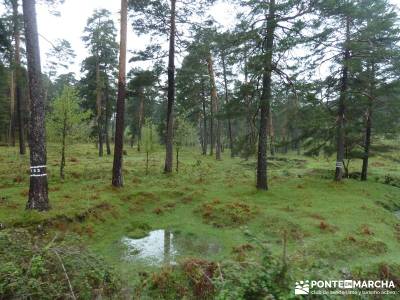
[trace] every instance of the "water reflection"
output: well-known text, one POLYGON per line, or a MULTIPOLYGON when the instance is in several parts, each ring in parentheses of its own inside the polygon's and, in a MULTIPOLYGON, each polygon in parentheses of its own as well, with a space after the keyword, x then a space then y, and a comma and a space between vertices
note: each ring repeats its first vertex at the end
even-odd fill
POLYGON ((160 229, 158 230, 151 231, 148 236, 140 239, 135 239, 124 237, 121 241, 125 247, 123 258, 129 262, 140 261, 153 265, 168 264, 175 264, 178 256, 192 255, 195 256, 204 255, 208 256, 217 254, 220 252, 221 248, 219 244, 215 242, 205 241, 200 239, 194 235, 187 234, 173 233, 172 231, 160 229))
POLYGON ((164 264, 169 264, 171 261, 171 240, 173 237, 172 233, 170 231, 166 230, 164 230, 164 264))
POLYGON ((122 243, 127 247, 124 257, 128 260, 143 260, 151 264, 157 264, 166 263, 168 264, 173 262, 177 251, 175 249, 174 245, 171 243, 173 235, 170 231, 166 230, 156 230, 150 232, 148 236, 140 239, 133 239, 125 237, 122 239, 122 243))

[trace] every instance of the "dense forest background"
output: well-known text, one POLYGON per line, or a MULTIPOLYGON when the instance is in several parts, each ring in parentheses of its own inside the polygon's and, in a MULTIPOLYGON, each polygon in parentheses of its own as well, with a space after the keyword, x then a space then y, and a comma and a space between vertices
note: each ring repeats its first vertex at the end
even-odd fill
MULTIPOLYGON (((154 140, 172 150, 172 143, 201 146, 203 154, 210 153, 220 159, 220 152, 229 149, 231 156, 249 157, 258 154, 258 171, 266 168, 266 148, 271 155, 294 150, 309 155, 337 154, 337 163, 347 174, 346 167, 350 159, 363 159, 362 179, 366 179, 370 144, 374 137, 396 138, 398 134, 399 104, 398 67, 399 63, 398 40, 399 36, 397 10, 386 1, 336 1, 272 3, 261 1, 233 1, 240 9, 235 30, 226 32, 218 22, 205 13, 213 3, 179 3, 172 17, 170 3, 161 1, 150 2, 130 1, 131 24, 137 34, 152 33, 157 37, 146 49, 128 57, 131 62, 149 61, 153 67, 144 69, 138 67, 128 70, 124 139, 126 143, 140 151, 147 142, 143 131, 154 130, 154 140), (184 59, 172 77, 167 72, 176 66, 171 59, 176 54, 184 59), (168 131, 167 118, 176 120, 168 131), (176 28, 171 28, 171 21, 177 22, 176 28), (174 41, 168 48, 164 43, 174 41)), ((72 98, 87 115, 83 120, 74 120, 72 127, 80 125, 79 136, 74 136, 73 140, 98 143, 99 156, 110 155, 115 132, 118 59, 117 27, 107 10, 96 10, 88 20, 81 38, 90 55, 81 63, 81 73, 78 77, 67 70, 74 61, 75 53, 67 40, 52 41, 53 47, 44 63, 46 72, 42 75, 49 141, 60 140, 52 114, 58 108, 53 104, 67 86, 74 90, 72 98)), ((29 133, 29 98, 22 18, 16 1, 4 1, 6 11, 1 20, 1 75, 2 79, 0 129, 1 142, 5 145, 19 145, 20 153, 24 155, 29 133)), ((266 174, 258 174, 258 188, 266 188, 266 174)))

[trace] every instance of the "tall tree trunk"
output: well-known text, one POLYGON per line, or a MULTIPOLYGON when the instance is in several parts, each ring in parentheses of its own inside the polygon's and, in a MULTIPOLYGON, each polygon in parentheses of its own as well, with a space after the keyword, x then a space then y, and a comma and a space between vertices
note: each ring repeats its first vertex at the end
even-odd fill
POLYGON ((361 175, 361 181, 367 181, 369 155, 371 142, 372 128, 372 112, 373 102, 375 95, 375 70, 373 62, 372 64, 369 77, 370 83, 370 93, 368 101, 368 105, 366 113, 365 131, 364 148, 363 161, 361 175))
POLYGON ((11 70, 10 87, 10 122, 9 127, 8 142, 13 148, 15 145, 15 79, 14 72, 15 71, 11 70))
POLYGON ((61 156, 60 171, 60 176, 63 181, 65 177, 64 174, 64 168, 66 163, 65 156, 66 139, 67 121, 67 113, 65 110, 63 123, 62 140, 61 156))
MULTIPOLYGON (((222 58, 223 74, 224 79, 225 99, 225 105, 228 105, 229 101, 228 87, 226 67, 225 54, 223 50, 221 57, 222 58)), ((229 113, 228 114, 228 130, 229 142, 229 146, 231 153, 231 157, 234 157, 233 144, 233 139, 232 130, 231 119, 229 113)))
POLYGON ((164 264, 166 265, 170 265, 171 261, 171 241, 172 235, 171 231, 167 230, 165 230, 164 233, 164 264))
POLYGON ((48 184, 46 170, 47 155, 46 150, 45 125, 45 110, 43 94, 42 75, 41 70, 40 55, 37 26, 35 0, 23 0, 23 11, 25 31, 28 68, 31 118, 30 116, 30 133, 29 137, 30 149, 30 162, 31 168, 29 198, 26 207, 28 209, 34 209, 42 211, 50 208, 48 197, 48 184))
POLYGON ((280 140, 280 144, 283 145, 279 148, 281 153, 282 153, 286 154, 288 151, 288 144, 287 140, 288 140, 287 134, 288 128, 288 119, 287 115, 285 115, 283 120, 282 121, 282 125, 280 131, 280 135, 281 139, 280 140))
POLYGON ((232 122, 230 118, 228 120, 228 129, 229 141, 230 155, 232 158, 236 155, 235 154, 233 147, 233 137, 232 126, 232 122))
POLYGON ((106 145, 107 155, 111 155, 111 151, 110 140, 109 131, 110 111, 109 86, 108 77, 106 77, 105 96, 105 125, 104 129, 105 135, 105 139, 106 145))
POLYGON ((110 141, 109 128, 109 124, 107 119, 105 127, 105 139, 106 145, 107 155, 111 155, 111 146, 110 141))
POLYGON ((139 100, 140 100, 138 112, 138 134, 137 151, 141 152, 140 151, 142 134, 142 130, 144 115, 144 95, 143 88, 140 88, 139 91, 139 100))
POLYGON ((115 117, 111 123, 111 142, 115 142, 115 117))
MULTIPOLYGON (((207 57, 207 62, 208 70, 210 81, 210 89, 213 117, 214 117, 218 114, 219 108, 219 101, 217 93, 213 63, 212 57, 210 52, 207 57)), ((219 117, 217 117, 216 120, 216 139, 215 137, 216 143, 215 147, 216 153, 216 159, 219 160, 221 159, 221 127, 219 117)))
POLYGON ((112 185, 116 187, 123 187, 123 174, 122 170, 123 158, 123 150, 124 128, 124 113, 125 109, 126 87, 126 62, 127 40, 127 7, 128 5, 127 0, 121 0, 121 19, 120 42, 119 72, 118 85, 117 106, 116 123, 115 144, 114 153, 113 172, 112 185))
POLYGON ((253 97, 250 97, 247 87, 248 87, 248 78, 247 57, 247 50, 245 50, 244 57, 244 80, 246 87, 244 98, 244 100, 246 107, 246 120, 248 139, 248 143, 252 149, 256 148, 255 147, 256 141, 256 128, 252 110, 251 106, 253 97))
POLYGON ((337 117, 337 155, 335 173, 335 181, 341 181, 344 174, 344 168, 345 142, 345 107, 345 103, 347 95, 348 83, 348 66, 350 58, 350 51, 349 47, 350 37, 350 19, 348 16, 346 19, 346 40, 345 44, 342 74, 339 101, 337 117))
POLYGON ((204 83, 202 79, 202 93, 201 98, 202 96, 202 102, 203 120, 203 145, 202 154, 205 155, 207 154, 208 134, 207 129, 207 125, 206 106, 206 101, 204 83))
POLYGON ((259 136, 258 149, 257 172, 257 182, 256 187, 261 190, 268 190, 267 175, 267 119, 270 108, 271 96, 271 88, 272 82, 271 78, 272 74, 272 60, 274 37, 274 33, 276 25, 275 16, 275 0, 270 0, 269 11, 267 18, 267 30, 265 56, 265 62, 263 74, 263 84, 260 102, 260 121, 259 136))
POLYGON ((176 27, 175 23, 176 11, 176 0, 171 0, 170 32, 169 41, 169 52, 168 75, 168 97, 167 108, 166 141, 165 139, 166 147, 166 153, 164 173, 171 173, 173 168, 173 110, 175 98, 175 35, 176 27))
POLYGON ((104 146, 103 141, 103 128, 101 118, 98 121, 98 145, 99 157, 102 157, 104 149, 103 151, 104 146))
POLYGON ((210 156, 213 156, 214 154, 215 141, 214 126, 214 115, 212 101, 210 103, 210 116, 209 127, 210 134, 209 132, 210 138, 210 156))
POLYGON ((97 114, 96 118, 97 122, 98 138, 98 144, 99 156, 102 157, 103 155, 103 125, 102 118, 103 106, 101 81, 100 76, 100 66, 98 54, 97 53, 96 70, 96 104, 97 114))
POLYGON ((368 166, 369 154, 371 141, 371 137, 372 119, 371 121, 372 109, 370 104, 369 106, 366 113, 366 121, 365 134, 364 147, 363 162, 362 167, 361 178, 362 182, 367 180, 368 166))
POLYGON ((19 25, 18 4, 18 0, 12 0, 13 14, 13 20, 14 26, 13 33, 15 42, 14 59, 14 67, 15 73, 14 71, 15 79, 14 78, 15 86, 15 96, 17 112, 17 117, 19 140, 19 150, 21 155, 25 155, 26 151, 24 135, 24 120, 22 110, 22 99, 21 78, 20 74, 21 74, 20 49, 20 30, 19 25))
MULTIPOLYGON (((28 140, 28 147, 29 145, 30 131, 29 122, 31 113, 29 107, 30 109, 31 102, 30 93, 28 92, 26 93, 25 94, 25 103, 27 112, 25 116, 25 121, 24 121, 26 125, 25 129, 26 131, 26 137, 28 140)), ((28 84, 29 84, 29 76, 28 72, 25 72, 25 79, 28 84)), ((27 87, 29 88, 28 85, 27 87)))

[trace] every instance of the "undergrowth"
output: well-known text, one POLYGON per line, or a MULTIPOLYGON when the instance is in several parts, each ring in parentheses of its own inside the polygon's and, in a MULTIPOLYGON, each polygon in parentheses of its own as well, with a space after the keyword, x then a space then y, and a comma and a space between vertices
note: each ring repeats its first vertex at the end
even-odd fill
POLYGON ((81 247, 76 246, 78 242, 71 237, 65 238, 56 236, 52 240, 30 234, 27 230, 20 229, 16 230, 0 231, 0 299, 90 299, 102 297, 113 299, 118 299, 121 289, 121 281, 113 268, 105 264, 103 260, 81 247))

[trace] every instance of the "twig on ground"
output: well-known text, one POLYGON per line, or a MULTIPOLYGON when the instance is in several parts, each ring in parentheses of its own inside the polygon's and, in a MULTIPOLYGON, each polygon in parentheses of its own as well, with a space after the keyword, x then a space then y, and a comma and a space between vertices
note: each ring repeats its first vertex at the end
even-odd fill
POLYGON ((75 300, 77 299, 74 293, 71 282, 70 281, 69 277, 66 270, 61 258, 57 252, 58 251, 54 250, 53 251, 59 260, 61 264, 63 270, 66 278, 68 282, 69 288, 72 295, 72 298, 75 300))

